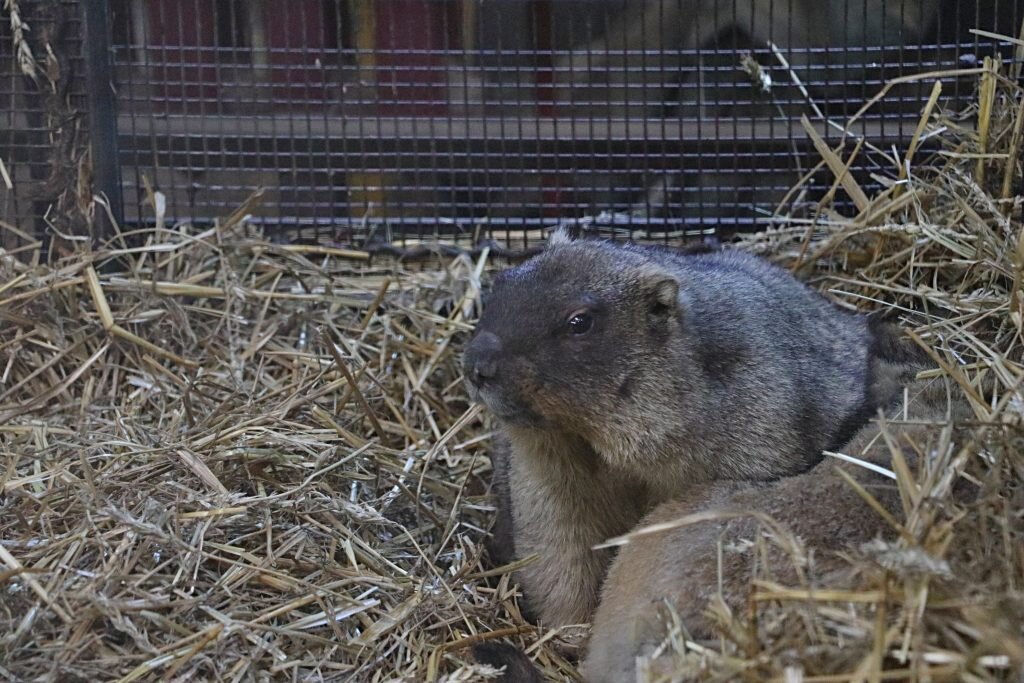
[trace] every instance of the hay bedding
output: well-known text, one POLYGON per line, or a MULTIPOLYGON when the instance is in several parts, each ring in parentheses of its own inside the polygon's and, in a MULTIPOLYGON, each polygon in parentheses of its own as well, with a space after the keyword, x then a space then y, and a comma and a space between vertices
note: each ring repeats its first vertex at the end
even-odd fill
MULTIPOLYGON (((571 679, 574 632, 536 630, 522 620, 510 575, 487 565, 481 544, 491 519, 486 418, 465 400, 457 357, 476 313, 480 286, 499 263, 440 257, 429 267, 369 261, 330 248, 271 245, 237 214, 206 233, 184 226, 144 233, 144 246, 127 249, 119 238, 99 253, 79 252, 41 266, 30 251, 0 259, 0 677, 12 680, 370 680, 374 681, 483 680, 489 672, 469 662, 466 646, 485 638, 519 641, 555 679, 571 679)), ((942 147, 922 160, 860 146, 879 160, 878 177, 894 181, 851 222, 831 215, 826 201, 816 219, 748 237, 741 246, 785 262, 854 307, 895 307, 975 406, 976 435, 953 461, 981 484, 981 502, 961 510, 941 500, 910 506, 899 543, 850 553, 862 592, 806 601, 800 587, 779 587, 763 576, 755 615, 721 615, 723 637, 717 644, 691 644, 677 627, 665 647, 677 653, 681 669, 711 680, 860 681, 903 680, 1020 680, 1024 666, 1024 534, 1021 441, 1022 320, 1021 129, 1024 98, 1015 78, 986 73, 979 88, 980 134, 931 101, 918 136, 942 147)), ((856 140, 823 159, 839 173, 856 140)), ((904 480, 912 501, 927 501, 930 491, 904 480)), ((858 193, 846 177, 836 191, 858 193)))

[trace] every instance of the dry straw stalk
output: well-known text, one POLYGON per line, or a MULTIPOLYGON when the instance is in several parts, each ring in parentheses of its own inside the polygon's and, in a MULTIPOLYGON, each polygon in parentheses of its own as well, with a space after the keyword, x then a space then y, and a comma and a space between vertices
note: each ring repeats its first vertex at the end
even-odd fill
MULTIPOLYGON (((459 257, 416 268, 330 247, 275 247, 245 222, 241 208, 212 232, 152 229, 137 246, 78 253, 48 264, 31 250, 0 256, 0 675, 15 680, 480 680, 486 673, 468 660, 467 646, 485 639, 517 639, 554 679, 570 679, 576 632, 538 629, 523 621, 509 569, 488 565, 481 544, 491 521, 487 417, 466 402, 458 356, 478 310, 479 294, 499 264, 459 257)), ((949 471, 920 474, 894 464, 907 506, 892 522, 900 531, 883 568, 865 551, 851 550, 852 587, 782 585, 759 575, 748 615, 718 612, 723 637, 715 643, 693 643, 676 627, 665 644, 684 670, 703 680, 848 681, 1020 680, 1024 666, 1024 462, 1021 455, 1022 320, 1021 125, 1024 92, 990 65, 980 71, 979 127, 964 126, 943 104, 940 73, 921 78, 932 95, 902 161, 872 147, 816 143, 838 183, 861 208, 858 218, 799 219, 743 240, 741 247, 777 259, 851 307, 896 310, 975 406, 974 438, 951 455, 949 471), (872 197, 846 171, 852 155, 874 154, 891 186, 872 197), (981 501, 963 509, 947 499, 954 470, 981 483, 981 501), (950 575, 922 574, 910 560, 921 556, 950 566, 950 575)))

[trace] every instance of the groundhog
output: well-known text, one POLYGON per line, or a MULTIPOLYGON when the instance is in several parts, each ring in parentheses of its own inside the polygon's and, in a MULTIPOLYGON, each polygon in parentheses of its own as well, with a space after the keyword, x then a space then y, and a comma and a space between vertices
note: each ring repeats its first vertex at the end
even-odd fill
POLYGON ((719 480, 770 480, 806 471, 820 460, 823 451, 840 447, 890 398, 892 383, 872 381, 871 348, 878 343, 877 326, 866 316, 843 310, 784 270, 748 253, 730 250, 685 255, 667 248, 572 238, 558 230, 540 255, 497 276, 464 360, 469 393, 497 418, 509 451, 495 466, 507 469, 507 492, 516 557, 539 556, 517 575, 528 608, 548 627, 589 621, 611 554, 591 547, 632 528, 653 507, 698 483, 719 480))
MULTIPOLYGON (((714 636, 713 624, 705 611, 716 597, 734 614, 743 614, 748 601, 755 566, 781 585, 843 588, 852 573, 850 563, 838 553, 854 551, 864 543, 896 537, 896 531, 835 471, 840 468, 853 478, 898 520, 902 501, 894 480, 856 464, 829 460, 804 473, 772 482, 723 481, 694 486, 674 500, 661 504, 641 521, 636 530, 657 525, 672 525, 689 516, 690 523, 631 538, 611 565, 594 618, 591 637, 581 669, 587 683, 624 683, 652 676, 660 680, 678 680, 682 673, 668 655, 655 655, 667 633, 667 604, 674 610, 689 639, 703 640, 714 636), (799 568, 784 539, 799 539, 800 554, 810 560, 799 568), (752 544, 762 531, 773 532, 765 553, 754 553, 752 544)), ((971 415, 965 402, 946 399, 956 394, 945 379, 915 382, 907 391, 909 401, 889 410, 886 428, 890 442, 881 435, 880 422, 872 421, 861 429, 844 449, 844 453, 876 465, 891 468, 893 443, 911 467, 919 466, 919 454, 931 452, 937 431, 934 425, 960 424, 971 415)), ((496 645, 473 653, 481 661, 508 668, 502 680, 511 683, 542 682, 543 677, 520 650, 496 645)), ((952 484, 959 499, 970 497, 972 486, 962 481, 952 484)), ((957 446, 959 436, 954 432, 952 443, 957 446)))

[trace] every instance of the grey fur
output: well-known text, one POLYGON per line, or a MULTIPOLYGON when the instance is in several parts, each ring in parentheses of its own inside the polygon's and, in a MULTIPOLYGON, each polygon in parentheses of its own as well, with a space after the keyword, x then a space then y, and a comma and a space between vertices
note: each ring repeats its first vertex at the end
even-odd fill
POLYGON ((508 488, 517 556, 539 555, 519 576, 529 603, 550 626, 585 621, 591 615, 610 556, 591 547, 634 526, 643 514, 692 484, 724 479, 769 480, 806 471, 820 460, 822 450, 835 449, 874 414, 893 389, 873 383, 869 352, 876 340, 868 317, 845 311, 776 266, 742 251, 684 254, 667 249, 572 239, 559 234, 541 255, 498 276, 465 359, 469 393, 497 416, 510 443, 508 488), (566 320, 580 310, 592 314, 593 327, 584 335, 569 334, 566 320))

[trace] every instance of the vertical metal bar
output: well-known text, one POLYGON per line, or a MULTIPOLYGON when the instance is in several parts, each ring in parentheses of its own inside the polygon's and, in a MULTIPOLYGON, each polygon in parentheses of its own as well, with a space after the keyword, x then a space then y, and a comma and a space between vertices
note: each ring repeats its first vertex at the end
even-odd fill
POLYGON ((131 156, 128 163, 129 187, 128 195, 124 205, 127 210, 128 220, 140 225, 143 221, 142 200, 144 194, 143 185, 144 165, 143 156, 145 152, 144 146, 139 143, 140 135, 137 128, 139 103, 151 101, 154 95, 152 84, 154 80, 154 72, 150 65, 148 33, 149 10, 145 3, 132 3, 125 6, 129 15, 130 27, 126 56, 127 68, 123 69, 125 79, 122 102, 127 102, 128 110, 131 114, 127 133, 132 142, 127 146, 126 153, 131 156))
MULTIPOLYGON (((83 0, 82 4, 84 32, 83 48, 86 74, 90 135, 94 180, 94 191, 105 195, 110 206, 110 213, 118 226, 122 225, 123 215, 121 172, 119 161, 116 110, 110 43, 109 0, 83 0)), ((106 211, 96 211, 93 240, 109 237, 113 232, 106 211)))
MULTIPOLYGON (((535 130, 537 165, 541 172, 538 179, 540 206, 537 218, 562 217, 558 158, 561 147, 557 127, 553 127, 553 137, 549 140, 542 139, 541 130, 542 121, 546 119, 557 119, 560 114, 554 98, 555 79, 554 70, 555 61, 551 33, 552 0, 534 0, 529 5, 534 73, 533 86, 535 96, 536 126, 535 130), (552 166, 548 165, 549 149, 552 166)), ((502 69, 502 45, 499 41, 496 65, 500 73, 502 69)), ((486 152, 483 157, 484 166, 483 173, 489 177, 488 158, 486 152)), ((511 232, 506 227, 506 243, 511 242, 511 232)))
MULTIPOLYGON (((679 121, 684 122, 690 115, 696 123, 696 135, 697 143, 691 147, 698 152, 691 155, 695 162, 695 175, 687 176, 681 173, 679 198, 683 229, 688 230, 692 225, 692 217, 689 206, 696 202, 699 227, 703 229, 707 224, 705 192, 701 191, 701 186, 705 177, 704 168, 705 148, 702 141, 706 140, 704 118, 701 114, 702 100, 701 91, 704 80, 703 72, 704 58, 702 50, 705 46, 695 39, 681 44, 686 53, 687 66, 692 65, 696 67, 697 74, 694 81, 685 81, 681 84, 679 94, 679 121), (696 93, 692 103, 688 101, 687 87, 695 87, 696 93)), ((689 34, 700 37, 705 35, 702 19, 706 15, 706 11, 696 11, 694 18, 694 31, 689 34)), ((683 11, 683 0, 678 0, 678 33, 682 36, 688 35, 684 22, 688 13, 683 11)), ((686 140, 686 145, 680 145, 680 153, 684 154, 691 140, 686 140)), ((715 228, 715 237, 720 237, 720 229, 716 223, 715 228)), ((686 169, 686 159, 684 155, 680 167, 686 169)), ((685 139, 685 133, 680 136, 681 141, 685 139)))
MULTIPOLYGON (((469 107, 455 100, 449 92, 447 99, 448 107, 445 132, 438 136, 440 144, 439 148, 446 150, 447 168, 441 173, 441 161, 435 157, 435 186, 433 196, 435 202, 440 203, 444 194, 450 207, 449 212, 456 220, 454 240, 457 244, 461 236, 461 220, 464 215, 475 217, 475 211, 471 199, 467 200, 465 208, 460 206, 455 159, 457 149, 455 145, 454 122, 457 117, 468 118, 469 107), (442 183, 440 178, 447 178, 442 183)), ((469 70, 479 62, 471 59, 476 37, 474 22, 476 18, 476 2, 463 2, 459 8, 460 12, 458 19, 458 39, 453 41, 451 35, 451 20, 447 12, 442 13, 442 48, 445 54, 451 54, 454 41, 458 46, 461 53, 459 60, 452 60, 453 68, 456 72, 451 75, 451 82, 460 75, 463 86, 463 101, 468 97, 469 70)), ((473 196, 471 191, 463 194, 470 198, 473 196)), ((469 247, 475 247, 475 243, 471 241, 469 247)), ((484 86, 481 78, 481 91, 484 86)))
POLYGON ((354 27, 353 32, 357 78, 351 92, 361 93, 356 111, 358 118, 359 160, 354 164, 346 158, 349 211, 350 218, 364 220, 384 215, 385 191, 383 173, 366 167, 383 169, 384 155, 367 149, 367 139, 363 122, 368 112, 378 113, 380 100, 377 42, 378 26, 374 3, 370 0, 348 0, 348 15, 354 27))

